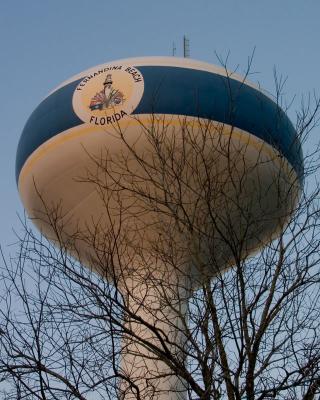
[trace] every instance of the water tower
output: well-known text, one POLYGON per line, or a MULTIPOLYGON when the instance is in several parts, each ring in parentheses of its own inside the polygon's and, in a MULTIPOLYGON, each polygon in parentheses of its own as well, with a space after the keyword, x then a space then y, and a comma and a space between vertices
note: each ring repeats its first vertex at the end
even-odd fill
MULTIPOLYGON (((16 177, 21 197, 28 214, 43 234, 57 245, 57 234, 49 217, 58 210, 62 241, 70 243, 69 250, 82 263, 118 285, 119 290, 126 293, 129 308, 151 326, 160 324, 163 333, 182 346, 185 340, 180 315, 185 312, 188 299, 194 289, 232 264, 237 246, 241 242, 240 256, 247 256, 271 240, 287 222, 298 198, 303 172, 302 152, 295 129, 286 115, 271 97, 246 80, 221 68, 195 60, 164 57, 145 57, 120 60, 96 66, 73 77, 52 91, 38 106, 27 121, 19 143, 16 162, 16 177), (105 253, 110 232, 118 232, 119 260, 111 265, 99 262, 99 252, 105 253), (173 268, 172 263, 159 255, 169 254, 172 247, 179 250, 179 268, 173 268), (167 296, 171 307, 162 305, 167 296), (146 307, 141 307, 142 298, 146 307)), ((173 375, 167 375, 168 367, 158 360, 150 359, 148 351, 140 342, 125 343, 121 364, 124 372, 130 373, 146 399, 185 399, 184 381, 173 375), (152 382, 151 389, 146 386, 146 379, 152 382), (154 388, 159 392, 152 398, 154 388)), ((136 322, 128 321, 139 336, 152 342, 158 340, 136 322)), ((124 399, 136 398, 129 390, 124 399)))

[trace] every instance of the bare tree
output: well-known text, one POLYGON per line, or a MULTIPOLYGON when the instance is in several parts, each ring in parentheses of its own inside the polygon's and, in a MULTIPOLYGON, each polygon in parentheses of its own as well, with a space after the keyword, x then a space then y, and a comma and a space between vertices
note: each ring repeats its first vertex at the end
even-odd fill
MULTIPOLYGON (((170 398, 170 393, 176 393, 174 398, 211 400, 314 399, 320 394, 319 221, 319 186, 316 175, 319 170, 319 148, 314 146, 305 155, 304 186, 279 152, 266 160, 263 142, 249 162, 245 156, 250 143, 230 141, 237 135, 235 128, 202 120, 181 119, 178 127, 173 128, 167 117, 153 115, 148 124, 136 118, 141 135, 149 144, 143 151, 119 126, 114 130, 125 151, 115 155, 104 149, 99 156, 88 153, 92 166, 86 174, 78 177, 79 184, 92 184, 105 211, 103 216, 86 225, 66 226, 62 204, 49 207, 44 195, 38 192, 46 212, 36 216, 47 224, 53 243, 33 231, 28 222, 23 221, 23 234, 19 236, 18 251, 8 262, 3 256, 2 279, 5 290, 2 295, 0 333, 0 372, 4 399, 149 399, 170 398), (270 187, 260 184, 259 176, 268 162, 274 162, 276 156, 278 168, 270 173, 270 187), (269 190, 275 191, 270 205, 269 190)), ((297 114, 296 126, 300 141, 304 144, 317 125, 320 101, 310 97, 297 114)))

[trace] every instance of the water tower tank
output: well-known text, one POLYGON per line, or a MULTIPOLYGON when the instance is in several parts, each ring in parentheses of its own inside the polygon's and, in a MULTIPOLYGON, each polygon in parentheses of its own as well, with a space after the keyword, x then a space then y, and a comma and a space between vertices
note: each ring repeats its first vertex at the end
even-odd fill
MULTIPOLYGON (((147 275, 155 280, 186 279, 189 292, 233 263, 237 252, 243 257, 255 251, 271 240, 288 221, 296 203, 302 182, 303 166, 301 147, 294 127, 284 112, 270 96, 246 80, 221 68, 195 60, 164 57, 144 57, 114 61, 91 68, 73 77, 56 88, 39 104, 26 123, 18 147, 16 163, 16 177, 21 198, 28 214, 44 235, 57 244, 57 235, 53 221, 57 222, 61 234, 60 239, 82 263, 97 271, 111 281, 120 276, 134 290, 137 275, 143 281, 139 289, 145 298, 147 275), (179 250, 182 267, 174 273, 167 262, 157 256, 157 252, 170 253, 172 246, 179 250), (101 256, 114 241, 116 232, 121 258, 110 267, 107 261, 101 262, 101 256)), ((156 384, 166 392, 184 383, 171 377, 156 384)), ((144 376, 153 369, 146 361, 146 366, 135 378, 142 388, 144 376)), ((155 316, 139 310, 145 319, 154 321, 155 316)), ((137 362, 126 355, 123 366, 137 362)), ((177 318, 168 311, 168 319, 177 318)), ((165 370, 165 366, 156 365, 158 370, 165 370)), ((138 308, 134 301, 130 306, 138 308)))

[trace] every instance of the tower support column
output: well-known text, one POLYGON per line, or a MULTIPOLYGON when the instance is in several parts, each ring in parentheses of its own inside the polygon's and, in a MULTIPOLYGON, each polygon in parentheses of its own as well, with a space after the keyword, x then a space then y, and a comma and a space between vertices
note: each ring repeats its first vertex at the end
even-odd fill
POLYGON ((176 374, 180 365, 185 366, 186 358, 184 350, 186 339, 188 301, 190 294, 190 277, 182 276, 172 272, 170 279, 156 279, 143 276, 136 277, 132 276, 126 279, 122 292, 130 312, 125 323, 128 333, 124 332, 121 356, 121 371, 128 379, 121 382, 121 400, 135 400, 139 398, 146 400, 187 400, 186 382, 176 374))

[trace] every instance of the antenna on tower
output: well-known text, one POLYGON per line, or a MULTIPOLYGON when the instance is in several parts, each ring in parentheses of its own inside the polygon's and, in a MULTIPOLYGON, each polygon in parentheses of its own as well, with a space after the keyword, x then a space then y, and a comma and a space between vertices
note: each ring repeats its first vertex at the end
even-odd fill
POLYGON ((184 58, 189 58, 190 56, 190 42, 188 38, 184 35, 183 40, 183 50, 184 58))
POLYGON ((175 56, 176 54, 176 46, 174 41, 173 43, 172 52, 172 56, 175 56))

